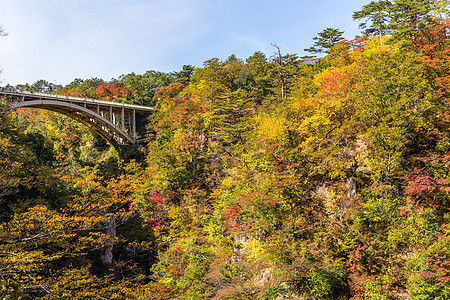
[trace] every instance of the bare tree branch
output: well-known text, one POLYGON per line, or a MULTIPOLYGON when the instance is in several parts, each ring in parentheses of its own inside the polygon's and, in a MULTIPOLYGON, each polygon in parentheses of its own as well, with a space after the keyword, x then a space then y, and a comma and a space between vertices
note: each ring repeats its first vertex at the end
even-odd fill
POLYGON ((8 34, 2 26, 0 24, 0 36, 7 36, 8 34))

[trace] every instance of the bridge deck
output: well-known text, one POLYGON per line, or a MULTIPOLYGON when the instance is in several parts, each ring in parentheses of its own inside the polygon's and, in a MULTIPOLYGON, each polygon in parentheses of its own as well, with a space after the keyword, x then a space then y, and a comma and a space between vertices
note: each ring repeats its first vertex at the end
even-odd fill
POLYGON ((79 97, 67 96, 37 92, 21 91, 0 87, 0 96, 4 96, 12 108, 27 107, 32 107, 55 111, 66 115, 88 126, 109 141, 114 143, 123 144, 133 144, 137 141, 136 115, 149 115, 153 110, 153 108, 144 106, 79 97))
POLYGON ((80 97, 68 96, 53 94, 38 92, 22 91, 22 92, 1 87, 0 88, 0 95, 10 95, 17 96, 26 97, 26 100, 52 100, 70 102, 79 102, 89 104, 95 104, 105 106, 109 106, 117 108, 135 109, 140 112, 153 112, 153 107, 142 106, 125 103, 114 102, 95 99, 80 97))

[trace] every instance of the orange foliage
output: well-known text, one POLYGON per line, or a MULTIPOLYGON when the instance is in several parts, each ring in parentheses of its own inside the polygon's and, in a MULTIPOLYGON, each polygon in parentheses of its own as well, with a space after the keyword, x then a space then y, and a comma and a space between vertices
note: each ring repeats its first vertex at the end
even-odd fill
POLYGON ((97 87, 96 93, 102 100, 109 101, 113 101, 118 98, 123 98, 128 95, 129 95, 134 92, 124 86, 125 87, 119 87, 118 88, 117 83, 112 82, 114 83, 108 84, 104 84, 97 87))
POLYGON ((346 69, 333 69, 329 70, 321 76, 321 86, 320 93, 324 95, 331 95, 343 92, 347 92, 351 79, 346 69))
POLYGON ((78 91, 67 91, 62 94, 64 96, 81 97, 82 95, 82 93, 78 91))
POLYGON ((165 100, 172 98, 178 95, 182 91, 185 86, 182 83, 176 82, 170 84, 166 87, 164 87, 155 92, 155 94, 154 98, 160 100, 162 99, 165 100))
POLYGON ((420 60, 431 69, 438 91, 443 95, 447 95, 450 91, 450 75, 449 71, 450 53, 449 33, 450 29, 450 20, 438 19, 434 21, 434 25, 429 32, 418 39, 415 44, 416 51, 422 54, 420 60))

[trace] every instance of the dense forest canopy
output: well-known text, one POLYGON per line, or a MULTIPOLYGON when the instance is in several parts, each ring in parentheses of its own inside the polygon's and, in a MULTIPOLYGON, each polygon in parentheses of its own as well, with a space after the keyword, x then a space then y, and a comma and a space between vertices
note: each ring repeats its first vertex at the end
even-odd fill
POLYGON ((450 299, 450 40, 449 1, 425 0, 371 1, 352 16, 361 22, 362 36, 344 40, 344 31, 327 27, 315 37, 307 58, 283 53, 283 47, 274 44, 272 57, 258 51, 244 60, 233 55, 226 60, 208 59, 201 68, 185 65, 180 72, 166 73, 151 70, 143 74, 130 73, 108 81, 99 78, 75 79, 65 87, 43 80, 13 88, 155 106, 139 145, 114 147, 76 121, 52 112, 32 109, 9 110, 6 99, 0 101, 0 299, 409 299, 450 299))

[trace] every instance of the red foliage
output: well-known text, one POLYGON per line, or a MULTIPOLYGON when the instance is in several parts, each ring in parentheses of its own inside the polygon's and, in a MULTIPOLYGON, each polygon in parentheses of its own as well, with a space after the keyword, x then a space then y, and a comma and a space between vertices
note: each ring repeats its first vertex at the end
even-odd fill
POLYGON ((320 92, 325 95, 331 95, 344 92, 347 92, 351 79, 347 71, 341 70, 328 70, 324 77, 322 79, 322 84, 320 92))
POLYGON ((178 246, 176 246, 174 250, 173 248, 173 252, 176 253, 182 254, 182 251, 180 247, 178 246))
POLYGON ((363 253, 368 247, 368 245, 361 245, 363 246, 358 246, 356 249, 349 252, 349 258, 346 264, 348 268, 348 271, 352 273, 355 272, 362 272, 366 271, 366 269, 361 262, 361 260, 363 257, 363 253))
POLYGON ((353 40, 351 40, 347 43, 352 47, 352 51, 359 52, 360 52, 364 51, 365 47, 365 42, 367 39, 367 37, 365 36, 360 36, 353 40))
MULTIPOLYGON (((443 178, 435 180, 426 170, 416 168, 401 178, 408 180, 407 185, 405 189, 405 194, 409 196, 408 202, 417 201, 416 204, 420 202, 430 205, 435 208, 442 205, 441 201, 447 197, 442 197, 445 193, 450 191, 450 180, 443 178)), ((406 209, 400 211, 401 216, 402 215, 406 214, 406 209)), ((420 205, 417 209, 421 209, 420 205)))
POLYGON ((408 210, 409 209, 405 206, 402 206, 400 209, 400 216, 405 216, 407 214, 408 210))
POLYGON ((135 202, 131 202, 129 205, 129 210, 133 212, 136 212, 137 209, 136 204, 135 202))
POLYGON ((438 90, 443 95, 450 93, 450 77, 448 69, 450 58, 450 45, 449 40, 450 24, 450 20, 446 19, 437 19, 433 21, 433 26, 431 30, 425 33, 415 42, 414 46, 418 52, 422 54, 420 58, 430 69, 438 90))
POLYGON ((238 205, 234 204, 228 208, 227 209, 222 215, 222 219, 223 217, 225 219, 224 226, 230 228, 238 226, 239 212, 240 209, 238 205))
POLYGON ((415 169, 412 173, 408 175, 410 179, 407 186, 404 192, 408 195, 415 195, 420 193, 424 191, 430 191, 436 186, 436 182, 434 180, 431 176, 429 176, 427 172, 419 169, 415 169))
POLYGON ((166 198, 163 196, 157 191, 152 190, 149 194, 150 195, 152 200, 157 204, 155 205, 162 206, 166 201, 167 203, 167 198, 166 198))
POLYGON ((119 88, 116 83, 112 83, 108 85, 104 84, 97 87, 96 93, 100 99, 107 101, 111 101, 116 99, 119 98, 123 98, 128 95, 129 95, 134 92, 132 91, 126 87, 123 87, 119 88))
POLYGON ((427 265, 427 269, 420 271, 420 275, 424 280, 431 279, 437 282, 438 285, 442 286, 442 287, 450 282, 450 260, 448 256, 448 251, 444 249, 440 250, 437 250, 435 254, 431 257, 427 259, 428 263, 427 265))
POLYGON ((155 218, 157 219, 147 222, 147 226, 151 228, 157 228, 162 227, 164 222, 159 218, 155 218))
POLYGON ((422 169, 415 168, 414 170, 403 177, 403 179, 408 179, 408 184, 405 190, 405 193, 410 196, 421 194, 425 192, 435 191, 446 192, 450 191, 450 181, 443 178, 436 180, 428 174, 428 172, 422 169))

